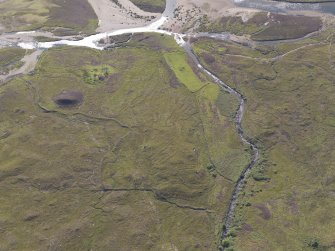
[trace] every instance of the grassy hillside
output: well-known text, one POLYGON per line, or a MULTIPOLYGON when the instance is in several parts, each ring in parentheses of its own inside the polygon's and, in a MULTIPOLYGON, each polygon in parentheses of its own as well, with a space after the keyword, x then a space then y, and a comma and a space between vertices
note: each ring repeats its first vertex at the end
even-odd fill
POLYGON ((299 38, 311 33, 319 30, 322 26, 322 22, 319 17, 299 16, 263 12, 259 12, 244 22, 240 16, 225 16, 214 21, 206 16, 201 20, 201 24, 198 31, 219 33, 222 32, 229 32, 238 35, 247 35, 256 41, 281 40, 299 38))
POLYGON ((62 47, 48 50, 40 58, 34 75, 16 78, 0 88, 0 192, 1 250, 50 250, 108 250, 112 247, 117 250, 217 250, 222 221, 235 179, 250 157, 236 134, 232 116, 237 108, 233 99, 212 83, 190 63, 181 48, 177 47, 172 38, 158 35, 136 35, 126 48, 101 51, 82 48, 62 47))
POLYGON ((194 49, 208 69, 212 70, 228 83, 238 89, 246 98, 246 112, 243 124, 247 135, 253 138, 261 151, 261 159, 248 178, 244 190, 240 195, 239 205, 235 217, 235 226, 231 232, 231 236, 223 243, 232 250, 335 250, 333 230, 335 226, 334 217, 334 203, 335 179, 334 164, 335 160, 334 143, 335 132, 334 73, 334 52, 332 30, 328 30, 316 38, 288 44, 280 44, 276 46, 258 46, 255 50, 239 45, 206 39, 198 40, 193 44, 194 49))
POLYGON ((95 13, 87 0, 37 0, 33 1, 27 0, 5 0, 0 2, 0 27, 4 32, 42 29, 54 32, 59 35, 66 35, 82 33, 94 33, 98 22, 95 13))
POLYGON ((26 50, 17 48, 4 48, 0 49, 0 75, 2 75, 6 74, 11 70, 16 68, 20 66, 21 64, 20 60, 25 56, 26 52, 26 50))

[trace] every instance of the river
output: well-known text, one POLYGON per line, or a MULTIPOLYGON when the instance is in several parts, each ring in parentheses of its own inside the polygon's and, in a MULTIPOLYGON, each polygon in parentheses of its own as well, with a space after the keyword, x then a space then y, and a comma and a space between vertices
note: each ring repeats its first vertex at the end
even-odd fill
MULTIPOLYGON (((251 155, 249 163, 245 166, 236 182, 223 222, 222 231, 219 242, 227 236, 232 225, 239 193, 241 191, 247 175, 259 159, 259 150, 249 137, 245 136, 242 124, 245 106, 245 101, 243 95, 231 87, 214 74, 204 67, 193 51, 190 44, 184 40, 185 34, 173 33, 159 28, 167 21, 173 17, 176 6, 176 0, 167 0, 166 8, 161 17, 149 25, 142 27, 116 30, 111 32, 95 34, 76 41, 66 39, 50 42, 23 42, 16 44, 20 47, 26 49, 47 49, 56 46, 66 45, 73 46, 82 46, 102 50, 105 48, 97 43, 104 38, 123 34, 151 32, 160 33, 172 36, 179 45, 183 47, 186 52, 195 63, 201 71, 208 75, 211 79, 223 89, 227 91, 237 99, 239 104, 236 112, 235 121, 236 131, 243 143, 251 148, 251 155)), ((335 13, 335 3, 313 4, 294 4, 261 0, 234 0, 238 6, 250 8, 255 8, 269 11, 282 12, 293 10, 314 10, 335 13)), ((203 36, 225 39, 229 39, 229 34, 224 33, 220 35, 206 34, 204 32, 203 36)))
POLYGON ((92 48, 100 50, 104 50, 104 47, 98 45, 98 41, 107 37, 115 36, 124 34, 135 33, 145 33, 152 32, 165 34, 170 35, 176 35, 174 36, 179 37, 178 35, 161 29, 159 29, 168 19, 173 17, 176 4, 176 0, 167 0, 166 4, 166 8, 161 17, 152 23, 146 26, 142 27, 122 29, 117 30, 110 32, 100 33, 86 37, 80 40, 61 40, 50 42, 24 42, 18 43, 18 46, 24 49, 46 49, 51 48, 55 46, 65 45, 74 46, 80 46, 92 48))
POLYGON ((291 11, 315 11, 324 13, 335 14, 335 3, 333 2, 311 3, 292 3, 276 1, 266 0, 234 0, 235 5, 239 6, 240 7, 256 9, 272 12, 281 12, 285 13, 291 11))

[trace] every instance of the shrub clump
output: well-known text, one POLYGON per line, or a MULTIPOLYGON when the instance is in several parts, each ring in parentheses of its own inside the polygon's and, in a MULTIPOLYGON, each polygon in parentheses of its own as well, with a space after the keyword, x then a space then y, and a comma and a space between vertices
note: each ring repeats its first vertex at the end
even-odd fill
POLYGON ((114 68, 108 65, 102 65, 98 66, 86 66, 83 70, 83 76, 86 83, 94 85, 100 82, 100 83, 104 81, 115 71, 114 68))
POLYGON ((266 161, 263 161, 258 164, 258 165, 253 168, 251 174, 252 178, 256 181, 266 181, 270 180, 270 178, 264 174, 267 163, 266 161))
POLYGON ((317 249, 321 246, 320 245, 318 240, 313 238, 313 239, 307 241, 307 246, 313 249, 317 249))

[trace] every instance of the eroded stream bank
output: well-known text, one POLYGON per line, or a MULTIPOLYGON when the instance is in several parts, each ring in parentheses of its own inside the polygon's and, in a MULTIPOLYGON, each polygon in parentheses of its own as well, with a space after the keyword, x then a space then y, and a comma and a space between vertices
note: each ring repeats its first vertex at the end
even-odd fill
MULTIPOLYGON (((231 227, 233 222, 235 210, 237 204, 238 196, 242 189, 245 181, 249 172, 259 159, 259 150, 255 144, 253 143, 251 139, 245 136, 242 126, 242 122, 244 113, 245 103, 244 96, 236 90, 232 88, 223 81, 218 77, 203 66, 200 61, 196 55, 193 51, 189 43, 184 43, 182 46, 190 57, 192 58, 193 62, 197 65, 199 69, 211 78, 217 84, 224 90, 227 91, 237 99, 239 104, 235 117, 235 124, 237 132, 240 138, 244 144, 249 145, 252 151, 251 160, 243 170, 240 175, 236 183, 232 194, 230 199, 228 208, 226 212, 226 215, 223 221, 224 223, 220 237, 220 242, 228 236, 231 227)), ((224 250, 224 247, 219 246, 219 250, 224 250)))

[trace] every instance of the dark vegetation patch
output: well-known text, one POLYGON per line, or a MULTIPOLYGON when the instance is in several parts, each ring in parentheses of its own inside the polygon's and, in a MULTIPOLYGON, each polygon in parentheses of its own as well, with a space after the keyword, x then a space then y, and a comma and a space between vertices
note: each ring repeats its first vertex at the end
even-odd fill
POLYGON ((51 27, 55 27, 59 26, 60 27, 72 29, 76 33, 80 32, 87 33, 93 33, 97 25, 97 17, 93 9, 87 0, 53 0, 53 3, 57 5, 57 7, 52 7, 49 14, 50 18, 46 24, 51 27))
POLYGON ((62 92, 54 97, 53 96, 53 100, 58 106, 63 107, 69 107, 79 105, 83 100, 83 95, 81 92, 75 91, 64 91, 62 92))
MULTIPOLYGON (((38 36, 34 38, 36 39, 35 40, 38 42, 50 42, 59 40, 58 38, 54 38, 43 36, 38 36)), ((54 32, 55 35, 57 35, 56 33, 58 32, 54 32)))
POLYGON ((132 2, 141 9, 147 12, 157 13, 161 13, 164 12, 165 8, 165 0, 131 0, 131 2, 132 2))
POLYGON ((251 225, 244 223, 243 225, 242 223, 241 230, 243 232, 249 232, 253 231, 253 229, 251 225))
POLYGON ((127 42, 131 39, 132 35, 133 34, 123 34, 121 35, 120 35, 109 37, 109 41, 108 42, 110 43, 119 44, 127 42))
POLYGON ((209 54, 204 52, 203 54, 202 52, 202 56, 204 60, 206 63, 211 65, 212 64, 215 62, 215 57, 209 54))
POLYGON ((166 60, 162 60, 161 63, 165 65, 166 65, 166 66, 168 70, 169 85, 173 88, 177 88, 182 86, 182 85, 172 70, 169 68, 167 62, 166 64, 166 60))
POLYGON ((98 41, 100 45, 104 45, 105 47, 105 49, 117 47, 122 46, 126 46, 126 43, 130 41, 133 35, 129 33, 130 34, 125 34, 113 36, 105 38, 103 38, 98 41))
POLYGON ((267 206, 263 204, 253 204, 254 207, 258 209, 259 209, 261 214, 259 215, 265 220, 269 220, 271 217, 271 213, 267 206))
POLYGON ((286 15, 282 14, 261 12, 256 14, 246 22, 243 21, 241 17, 235 16, 230 17, 226 16, 218 20, 212 22, 205 16, 199 29, 201 31, 217 33, 224 32, 229 32, 238 35, 251 35, 251 39, 258 41, 281 40, 299 38, 305 36, 310 33, 317 31, 322 28, 322 20, 318 17, 317 17, 286 15))
POLYGON ((263 26, 261 31, 252 34, 251 39, 260 41, 273 40, 279 40, 299 38, 305 36, 310 33, 317 31, 322 28, 322 22, 319 17, 297 16, 288 15, 284 15, 272 13, 269 16, 265 13, 254 16, 251 20, 247 21, 254 23, 258 26, 263 26), (264 27, 266 22, 268 27, 264 27))
POLYGON ((214 21, 211 21, 209 16, 205 15, 206 16, 203 16, 201 20, 201 24, 198 29, 198 31, 203 32, 217 33, 226 32, 230 32, 237 35, 249 34, 258 31, 259 29, 256 25, 252 24, 247 24, 243 22, 241 17, 237 16, 225 16, 221 18, 214 21))
POLYGON ((172 74, 169 82, 171 87, 176 88, 181 86, 181 85, 177 78, 172 74))
POLYGON ((150 50, 161 51, 161 52, 166 51, 170 51, 175 49, 175 41, 171 42, 171 39, 167 36, 163 34, 154 34, 142 33, 133 34, 133 35, 131 39, 127 45, 132 46, 136 45, 137 46, 141 46, 146 48, 150 50))
POLYGON ((93 9, 87 0, 37 0, 33 1, 25 0, 19 0, 15 1, 0 1, 0 24, 4 27, 4 31, 38 30, 37 29, 52 31, 58 29, 58 35, 62 35, 83 33, 90 34, 94 33, 98 25, 97 17, 93 9))
POLYGON ((56 36, 73 36, 78 35, 78 32, 75 30, 71 28, 68 28, 58 27, 54 29, 52 27, 52 33, 56 36))

